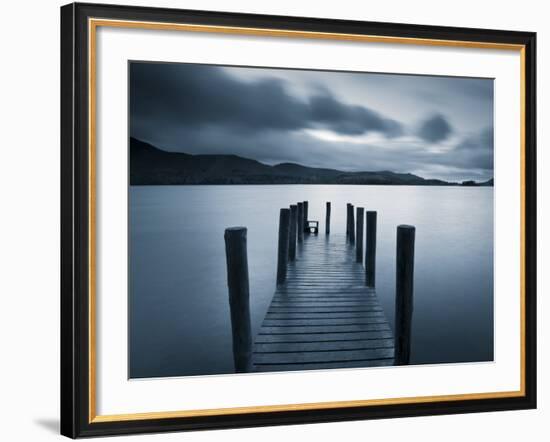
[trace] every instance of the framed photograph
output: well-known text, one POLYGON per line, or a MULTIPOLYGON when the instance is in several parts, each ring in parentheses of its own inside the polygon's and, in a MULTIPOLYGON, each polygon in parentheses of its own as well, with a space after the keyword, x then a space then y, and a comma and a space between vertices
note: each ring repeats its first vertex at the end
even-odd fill
POLYGON ((536 408, 536 281, 535 33, 89 4, 72 4, 61 7, 61 434, 72 437, 289 424, 536 408))

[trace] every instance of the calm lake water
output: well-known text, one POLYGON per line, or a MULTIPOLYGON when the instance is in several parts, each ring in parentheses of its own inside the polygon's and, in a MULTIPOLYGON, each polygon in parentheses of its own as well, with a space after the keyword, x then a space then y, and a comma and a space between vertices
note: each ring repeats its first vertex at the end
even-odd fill
POLYGON ((129 302, 130 378, 233 373, 231 331, 225 268, 224 231, 225 227, 242 225, 248 227, 248 249, 252 326, 255 335, 269 305, 275 287, 278 217, 279 209, 303 200, 309 200, 309 219, 321 221, 320 234, 324 235, 325 202, 332 201, 331 232, 345 234, 346 202, 378 212, 377 263, 377 293, 391 326, 394 319, 396 225, 411 224, 416 227, 415 286, 411 364, 450 362, 488 361, 493 359, 493 188, 381 186, 280 185, 248 186, 142 186, 130 188, 130 297, 129 302))

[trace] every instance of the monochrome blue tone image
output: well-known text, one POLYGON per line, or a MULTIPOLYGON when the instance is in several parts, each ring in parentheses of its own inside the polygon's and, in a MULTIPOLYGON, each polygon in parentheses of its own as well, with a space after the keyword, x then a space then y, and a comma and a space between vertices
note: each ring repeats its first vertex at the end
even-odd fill
POLYGON ((489 363, 493 361, 493 268, 494 196, 493 79, 142 62, 129 62, 129 378, 141 378, 305 370, 360 369, 424 364, 489 363))

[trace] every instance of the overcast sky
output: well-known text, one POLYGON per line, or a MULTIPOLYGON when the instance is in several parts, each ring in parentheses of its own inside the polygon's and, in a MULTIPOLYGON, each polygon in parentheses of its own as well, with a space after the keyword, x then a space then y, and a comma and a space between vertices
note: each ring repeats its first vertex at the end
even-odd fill
POLYGON ((275 69, 228 67, 186 64, 130 63, 130 132, 132 136, 166 150, 198 154, 234 154, 271 164, 294 162, 309 166, 333 168, 348 171, 364 171, 387 170, 413 173, 426 178, 437 178, 454 181, 470 179, 485 180, 493 177, 493 80, 485 79, 275 69))

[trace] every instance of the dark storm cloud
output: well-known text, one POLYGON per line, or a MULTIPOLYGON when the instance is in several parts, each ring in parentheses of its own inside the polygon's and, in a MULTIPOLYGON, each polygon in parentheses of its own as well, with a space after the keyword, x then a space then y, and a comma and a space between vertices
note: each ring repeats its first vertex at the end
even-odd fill
POLYGON ((219 69, 205 66, 166 64, 152 64, 139 63, 131 65, 131 119, 144 119, 158 124, 166 130, 171 126, 184 125, 190 126, 220 124, 240 129, 295 129, 300 127, 301 117, 304 112, 304 104, 290 96, 286 93, 280 81, 260 81, 252 85, 246 85, 232 79, 219 69))
POLYGON ((249 83, 237 80, 224 72, 221 68, 197 65, 133 63, 131 67, 130 85, 131 107, 131 132, 136 136, 138 131, 142 137, 151 138, 154 134, 143 133, 144 121, 151 132, 174 130, 181 126, 197 127, 214 125, 235 131, 258 132, 269 130, 287 131, 308 128, 324 127, 341 134, 356 135, 377 131, 392 137, 401 133, 401 125, 396 121, 389 119, 366 107, 345 104, 325 90, 306 100, 301 100, 289 94, 283 81, 273 78, 264 79, 249 83))
POLYGON ((418 131, 418 135, 423 139, 429 142, 433 143, 442 141, 446 139, 452 132, 452 128, 450 124, 444 116, 440 114, 437 114, 424 121, 421 125, 418 131))
POLYGON ((493 139, 493 126, 485 128, 478 132, 468 135, 463 138, 455 145, 446 150, 435 153, 431 153, 424 151, 417 151, 410 154, 407 160, 411 167, 417 169, 421 175, 426 176, 432 175, 442 177, 440 178, 460 181, 466 179, 474 179, 483 181, 493 177, 494 140, 493 139))
POLYGON ((311 111, 310 112, 312 120, 322 124, 335 132, 348 135, 360 135, 369 131, 377 131, 382 132, 389 136, 396 136, 402 134, 402 126, 397 122, 383 117, 377 113, 365 107, 359 106, 352 106, 343 104, 332 96, 328 95, 318 95, 311 98, 309 103, 311 111))
POLYGON ((463 139, 452 151, 452 162, 463 167, 474 167, 487 170, 493 170, 493 160, 494 144, 493 127, 489 127, 484 129, 478 134, 471 135, 463 139))
POLYGON ((416 76, 400 76, 368 74, 337 74, 323 72, 235 68, 180 64, 132 63, 130 67, 130 132, 132 136, 167 150, 199 154, 233 154, 270 164, 293 162, 316 167, 328 167, 343 170, 389 170, 415 173, 427 178, 487 180, 493 176, 492 80, 466 80, 416 76), (419 90, 428 90, 442 99, 442 105, 418 96, 419 90), (477 101, 461 103, 461 98, 475 96, 477 101), (473 109, 479 110, 471 122, 468 118, 473 109))

